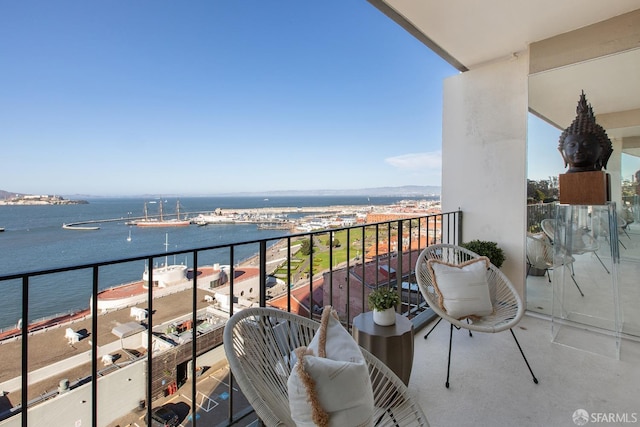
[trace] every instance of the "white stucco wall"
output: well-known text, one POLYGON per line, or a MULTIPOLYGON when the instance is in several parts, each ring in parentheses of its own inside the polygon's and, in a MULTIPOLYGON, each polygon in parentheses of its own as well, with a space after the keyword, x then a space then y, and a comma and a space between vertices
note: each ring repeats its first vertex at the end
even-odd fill
MULTIPOLYGON (((138 362, 122 368, 98 380, 98 427, 113 425, 113 421, 125 415, 137 407, 140 401, 145 399, 145 362, 138 362)), ((78 426, 82 427, 91 425, 91 384, 87 383, 64 394, 30 408, 28 414, 29 426, 36 427, 71 426, 78 426)), ((21 415, 16 415, 0 422, 1 427, 19 427, 21 423, 21 415)))
POLYGON ((528 99, 527 92, 528 55, 523 54, 517 58, 484 66, 449 78, 444 81, 442 164, 442 208, 445 213, 460 208, 463 212, 463 241, 477 239, 495 241, 504 250, 507 259, 501 269, 507 275, 521 295, 524 295, 525 269, 526 189, 526 151, 528 99))
MULTIPOLYGON (((228 364, 225 353, 223 344, 201 355, 196 358, 196 367, 209 367, 209 372, 214 372, 228 364)), ((192 363, 190 360, 187 364, 187 374, 189 378, 191 378, 192 366, 191 368, 192 363)))

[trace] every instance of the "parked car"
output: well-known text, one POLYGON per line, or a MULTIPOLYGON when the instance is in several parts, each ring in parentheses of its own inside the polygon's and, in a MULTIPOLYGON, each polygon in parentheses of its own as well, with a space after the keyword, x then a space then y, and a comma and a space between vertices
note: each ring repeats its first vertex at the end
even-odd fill
MULTIPOLYGON (((179 417, 170 407, 162 406, 152 410, 152 416, 151 414, 152 422, 149 426, 156 427, 175 427, 179 426, 179 417)), ((147 422, 148 426, 150 424, 147 422)), ((146 416, 145 419, 146 422, 146 416)))

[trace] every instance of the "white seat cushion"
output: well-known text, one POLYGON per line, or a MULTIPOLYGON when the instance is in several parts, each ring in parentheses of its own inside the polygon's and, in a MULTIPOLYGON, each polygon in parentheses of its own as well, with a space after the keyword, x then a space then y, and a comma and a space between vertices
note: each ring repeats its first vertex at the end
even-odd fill
POLYGON ((487 280, 487 270, 491 264, 487 257, 478 257, 461 264, 451 264, 435 259, 428 260, 428 266, 436 293, 439 298, 439 305, 451 317, 459 319, 475 316, 481 317, 493 313, 493 309, 489 287, 487 280))

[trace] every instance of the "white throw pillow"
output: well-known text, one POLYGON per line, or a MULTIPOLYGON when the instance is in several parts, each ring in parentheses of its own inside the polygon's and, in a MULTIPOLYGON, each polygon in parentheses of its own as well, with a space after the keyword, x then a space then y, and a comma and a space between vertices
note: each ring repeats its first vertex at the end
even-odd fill
POLYGON ((451 264, 435 259, 428 260, 428 266, 436 292, 439 297, 439 306, 449 314, 452 318, 461 319, 473 316, 485 316, 493 313, 493 309, 489 287, 487 280, 487 270, 490 265, 488 257, 478 257, 459 265, 451 264))
POLYGON ((300 347, 295 350, 297 361, 288 380, 289 403, 292 417, 297 426, 368 426, 373 425, 374 397, 367 364, 357 343, 339 321, 333 309, 328 305, 323 311, 321 325, 308 347, 300 347))

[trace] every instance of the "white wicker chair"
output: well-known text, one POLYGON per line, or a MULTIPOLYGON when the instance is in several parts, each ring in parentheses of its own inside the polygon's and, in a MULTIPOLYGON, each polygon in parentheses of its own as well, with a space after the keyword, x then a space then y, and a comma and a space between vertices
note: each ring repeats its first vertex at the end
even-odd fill
MULTIPOLYGON (((593 229, 593 233, 595 237, 604 237, 607 244, 611 245, 611 235, 613 231, 610 227, 608 215, 601 212, 592 219, 593 229)), ((626 250, 627 248, 620 238, 623 233, 630 237, 626 230, 628 224, 626 220, 622 218, 621 214, 619 212, 616 217, 617 234, 617 238, 618 244, 626 250)))
MULTIPOLYGON (((308 346, 320 324, 307 318, 273 308, 247 308, 233 315, 226 323, 223 338, 226 356, 233 375, 244 395, 264 424, 268 426, 295 426, 290 414, 287 381, 293 367, 289 356, 298 346, 308 346)), ((385 364, 365 350, 361 349, 364 356, 368 363, 373 389, 376 426, 429 426, 427 419, 419 406, 412 398, 405 384, 385 364)))
POLYGON ((531 268, 536 268, 541 270, 545 270, 545 273, 548 277, 549 283, 551 283, 551 279, 549 271, 557 267, 564 267, 569 268, 570 276, 581 295, 584 296, 574 276, 572 266, 576 259, 560 250, 554 253, 554 249, 550 242, 546 239, 546 234, 542 233, 542 238, 528 232, 527 237, 526 255, 527 261, 527 277, 531 268))
MULTIPOLYGON (((581 229, 575 229, 571 238, 572 243, 571 248, 564 248, 564 251, 570 255, 580 255, 588 253, 593 253, 598 259, 605 270, 610 273, 608 269, 599 256, 597 252, 599 249, 599 242, 590 234, 581 229)), ((541 222, 541 227, 554 245, 555 233, 555 219, 543 219, 541 222)))
POLYGON ((462 320, 451 317, 438 304, 438 297, 427 264, 428 259, 438 259, 450 264, 459 265, 480 255, 461 247, 447 244, 430 245, 422 251, 417 260, 415 269, 417 282, 424 298, 429 306, 440 318, 434 327, 424 336, 425 340, 436 325, 443 319, 450 323, 450 335, 446 387, 449 387, 451 352, 453 328, 460 329, 468 329, 471 336, 471 331, 493 333, 510 330, 518 348, 532 376, 534 383, 538 382, 512 329, 521 319, 524 313, 522 300, 510 282, 502 272, 492 264, 487 271, 487 277, 494 310, 492 314, 480 317, 476 317, 472 320, 462 320))

